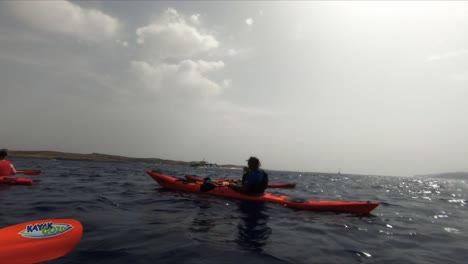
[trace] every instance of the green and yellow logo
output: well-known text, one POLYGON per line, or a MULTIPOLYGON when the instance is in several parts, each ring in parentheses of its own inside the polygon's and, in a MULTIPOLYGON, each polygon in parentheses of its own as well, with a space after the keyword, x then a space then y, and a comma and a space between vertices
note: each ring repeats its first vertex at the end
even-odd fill
POLYGON ((56 223, 50 222, 45 222, 41 223, 37 223, 32 225, 27 225, 25 229, 18 233, 22 236, 28 238, 45 238, 57 236, 65 233, 73 229, 73 226, 69 224, 56 223))

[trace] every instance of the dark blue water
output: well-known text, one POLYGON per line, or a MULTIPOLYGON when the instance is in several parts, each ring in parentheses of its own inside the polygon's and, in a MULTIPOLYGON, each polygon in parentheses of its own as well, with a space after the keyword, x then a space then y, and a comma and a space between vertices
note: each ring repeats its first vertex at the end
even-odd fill
POLYGON ((296 211, 274 204, 263 204, 249 203, 204 195, 177 192, 162 189, 144 171, 155 169, 174 176, 190 174, 213 177, 239 178, 241 171, 215 168, 200 169, 177 166, 142 165, 92 162, 12 159, 18 169, 35 168, 44 171, 40 176, 30 176, 36 180, 32 186, 0 186, 0 227, 28 221, 50 218, 75 218, 84 225, 84 235, 79 245, 67 255, 50 263, 225 263, 452 263, 466 263, 468 256, 468 214, 466 205, 468 184, 464 181, 391 177, 338 175, 323 175, 316 173, 282 172, 269 171, 270 182, 281 181, 297 182, 296 189, 272 189, 278 193, 308 198, 342 200, 374 200, 382 203, 370 216, 362 217, 346 214, 303 211, 296 211))

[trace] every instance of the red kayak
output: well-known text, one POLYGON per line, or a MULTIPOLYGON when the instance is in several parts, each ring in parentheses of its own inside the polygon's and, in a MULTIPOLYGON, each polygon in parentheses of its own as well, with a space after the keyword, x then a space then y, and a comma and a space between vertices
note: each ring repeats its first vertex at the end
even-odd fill
POLYGON ((5 263, 24 264, 37 263, 52 260, 64 256, 74 248, 78 244, 82 237, 83 231, 83 227, 79 221, 72 219, 42 219, 18 224, 0 229, 0 262, 5 263))
MULTIPOLYGON (((267 187, 268 188, 295 188, 296 184, 294 183, 289 183, 282 182, 278 183, 269 184, 267 187)), ((203 182, 204 180, 205 179, 198 176, 192 175, 186 175, 185 177, 189 180, 198 181, 203 182)), ((235 183, 240 182, 239 180, 227 179, 218 179, 214 181, 216 181, 222 183, 222 182, 235 183)))
POLYGON ((32 185, 32 180, 27 178, 22 178, 7 176, 0 176, 0 184, 19 185, 32 185))
POLYGON ((268 202, 280 204, 284 206, 296 209, 316 211, 325 211, 342 212, 360 214, 368 214, 380 204, 378 202, 362 201, 332 201, 304 200, 296 199, 283 195, 274 195, 270 193, 266 193, 260 196, 247 195, 238 192, 226 186, 218 185, 214 188, 203 192, 201 190, 202 182, 193 182, 181 179, 151 171, 146 172, 164 188, 182 191, 198 193, 202 193, 236 199, 246 200, 251 201, 268 202))

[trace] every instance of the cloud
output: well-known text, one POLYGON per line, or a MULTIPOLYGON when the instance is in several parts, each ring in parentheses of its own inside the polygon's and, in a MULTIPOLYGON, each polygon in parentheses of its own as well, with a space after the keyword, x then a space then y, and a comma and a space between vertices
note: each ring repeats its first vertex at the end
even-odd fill
POLYGON ((154 93, 159 94, 187 97, 204 97, 218 94, 221 90, 221 86, 215 82, 207 78, 204 74, 222 69, 225 64, 221 61, 208 61, 200 60, 196 61, 190 60, 183 60, 182 62, 175 64, 162 63, 153 65, 143 61, 131 61, 131 71, 147 91, 154 93))
MULTIPOLYGON (((153 58, 170 57, 185 58, 193 56, 219 47, 219 43, 214 36, 202 32, 202 30, 187 23, 185 17, 179 14, 175 9, 169 8, 165 12, 160 20, 151 24, 141 27, 136 30, 137 39, 137 43, 141 45, 145 52, 145 58, 149 56, 153 58)), ((199 15, 193 15, 191 20, 199 21, 199 15)))
POLYGON ((247 18, 245 21, 245 22, 248 26, 252 26, 254 22, 255 21, 251 18, 247 18))
POLYGON ((34 28, 43 31, 62 34, 78 38, 83 40, 96 42, 105 40, 114 36, 119 31, 119 21, 115 18, 94 9, 85 9, 75 4, 65 1, 12 1, 8 3, 10 9, 14 15, 25 23, 34 28))
POLYGON ((228 56, 232 57, 237 55, 239 53, 234 49, 229 49, 227 52, 228 56))
MULTIPOLYGON (((221 93, 226 86, 222 79, 217 82, 209 77, 209 73, 218 72, 225 67, 222 57, 234 56, 235 51, 230 52, 231 55, 227 54, 224 49, 220 51, 218 49, 220 45, 219 41, 202 26, 200 19, 200 15, 196 14, 186 17, 173 8, 168 8, 161 16, 152 23, 135 29, 139 51, 139 56, 130 62, 130 71, 135 82, 145 89, 142 90, 157 96, 166 96, 168 100, 189 98, 194 99, 207 98, 221 93), (218 60, 212 58, 217 56, 221 58, 218 60), (202 59, 206 57, 211 59, 202 59)), ((196 99, 191 101, 195 103, 196 99)))
POLYGON ((128 45, 128 42, 123 40, 117 39, 115 42, 120 46, 124 48, 128 47, 129 43, 128 45))
POLYGON ((193 14, 190 18, 190 19, 193 23, 198 24, 200 23, 200 14, 193 14))
POLYGON ((228 79, 224 79, 226 80, 223 80, 223 83, 224 87, 230 87, 232 83, 232 80, 228 79))

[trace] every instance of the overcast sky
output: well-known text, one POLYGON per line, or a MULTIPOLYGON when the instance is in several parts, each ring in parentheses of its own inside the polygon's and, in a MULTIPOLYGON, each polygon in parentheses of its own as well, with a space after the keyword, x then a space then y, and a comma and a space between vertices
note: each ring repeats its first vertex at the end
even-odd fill
POLYGON ((238 2, 74 1, 1 1, 0 6, 0 146, 16 150, 51 150, 82 153, 94 152, 135 157, 152 157, 189 161, 205 159, 220 164, 245 164, 245 159, 252 155, 259 156, 265 169, 324 172, 335 172, 401 176, 426 173, 468 170, 468 2, 422 1, 410 2, 402 1, 258 2, 242 1, 238 2))

